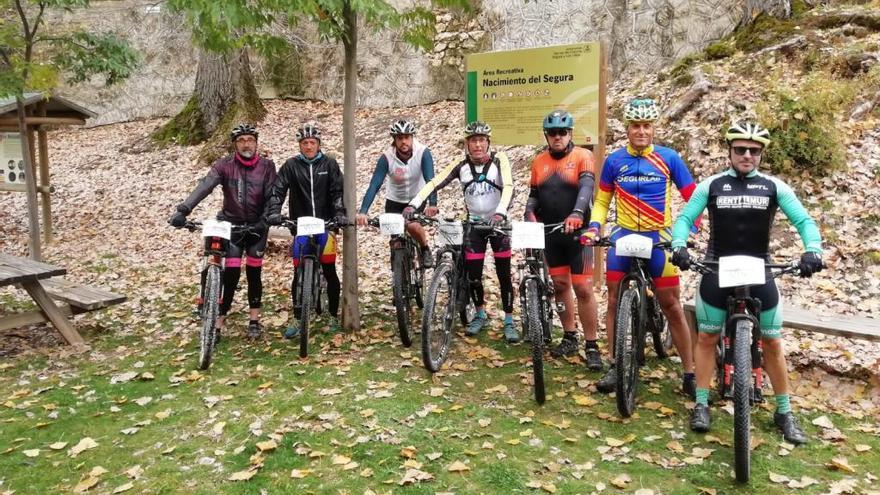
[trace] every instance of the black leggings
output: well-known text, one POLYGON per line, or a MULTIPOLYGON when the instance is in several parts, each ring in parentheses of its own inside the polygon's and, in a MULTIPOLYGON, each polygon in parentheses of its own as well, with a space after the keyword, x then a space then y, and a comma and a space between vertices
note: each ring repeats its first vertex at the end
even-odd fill
MULTIPOLYGON (((495 266, 501 291, 502 306, 505 313, 513 313, 513 289, 511 275, 511 261, 510 257, 495 257, 495 266)), ((484 259, 471 259, 465 261, 468 277, 471 289, 471 295, 476 306, 484 306, 485 302, 482 280, 482 276, 484 264, 484 259)))
MULTIPOLYGON (((335 268, 335 263, 321 263, 321 268, 324 276, 327 282, 328 310, 330 315, 337 317, 341 292, 341 284, 335 268)), ((297 295, 296 290, 300 274, 298 269, 294 272, 294 277, 291 283, 291 294, 295 317, 300 319, 301 315, 300 309, 296 304, 297 295)))
MULTIPOLYGON (((239 281, 241 272, 241 267, 232 267, 224 269, 222 284, 223 284, 222 299, 219 309, 219 314, 225 317, 231 307, 239 281)), ((246 266, 246 275, 248 287, 248 304, 250 309, 261 308, 261 301, 263 289, 261 279, 261 267, 246 266)), ((202 286, 203 288, 207 271, 206 270, 202 272, 202 286)))

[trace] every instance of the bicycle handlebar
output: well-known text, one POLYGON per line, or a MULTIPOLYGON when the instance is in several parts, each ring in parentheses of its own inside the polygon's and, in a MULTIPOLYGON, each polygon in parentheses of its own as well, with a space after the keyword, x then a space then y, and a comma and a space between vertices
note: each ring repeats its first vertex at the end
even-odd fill
MULTIPOLYGON (((785 274, 792 273, 800 273, 799 262, 794 260, 784 263, 765 263, 765 268, 771 270, 771 278, 776 278, 785 274)), ((720 263, 716 260, 704 260, 700 261, 691 261, 691 268, 702 274, 718 273, 717 265, 720 263)))
MULTIPOLYGON (((333 229, 335 228, 352 226, 355 225, 349 222, 341 223, 333 219, 324 220, 325 227, 328 229, 333 229)), ((297 220, 290 219, 289 217, 282 217, 283 221, 277 225, 291 229, 297 229, 297 220)))
MULTIPOLYGON (((232 224, 232 233, 240 235, 253 235, 258 236, 259 234, 255 230, 253 225, 245 224, 232 224)), ((187 220, 184 225, 176 228, 189 230, 191 233, 202 229, 204 223, 200 221, 187 220)))

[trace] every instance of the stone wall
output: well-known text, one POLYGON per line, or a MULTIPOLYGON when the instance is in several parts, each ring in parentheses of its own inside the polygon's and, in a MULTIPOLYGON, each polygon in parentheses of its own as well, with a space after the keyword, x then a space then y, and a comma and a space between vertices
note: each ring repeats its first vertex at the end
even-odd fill
MULTIPOLYGON (((609 60, 612 71, 656 71, 673 63, 678 58, 698 50, 735 29, 747 9, 755 8, 755 0, 686 0, 483 0, 475 13, 438 12, 435 48, 429 53, 421 53, 409 47, 396 33, 360 30, 358 104, 365 106, 411 106, 447 99, 462 99, 464 85, 463 72, 466 53, 604 40, 609 48, 609 60)), ((192 89, 197 56, 181 20, 162 12, 150 13, 154 4, 136 0, 118 2, 97 2, 85 13, 63 14, 65 21, 87 24, 98 30, 113 30, 130 38, 145 55, 145 64, 134 78, 117 88, 99 89, 95 86, 74 88, 67 92, 101 114, 96 124, 173 113, 182 106, 192 89)), ((263 95, 341 101, 343 88, 342 47, 322 42, 301 25, 296 31, 284 33, 293 46, 287 57, 271 61, 254 61, 254 67, 263 95)), ((781 0, 765 0, 767 5, 777 8, 781 0)))

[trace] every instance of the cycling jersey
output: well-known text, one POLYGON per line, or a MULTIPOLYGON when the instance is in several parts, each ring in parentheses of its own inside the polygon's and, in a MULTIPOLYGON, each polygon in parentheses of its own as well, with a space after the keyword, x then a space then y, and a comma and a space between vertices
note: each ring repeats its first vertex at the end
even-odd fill
POLYGON ((706 257, 713 260, 720 256, 745 255, 768 259, 770 232, 777 209, 781 209, 798 231, 803 241, 806 251, 822 253, 820 233, 815 223, 787 184, 776 178, 767 176, 754 170, 742 179, 731 168, 700 183, 690 200, 676 221, 673 230, 672 247, 685 247, 690 223, 708 207, 710 234, 706 257))
POLYGON ((485 164, 474 164, 467 158, 456 164, 448 166, 437 176, 428 182, 410 202, 410 206, 418 209, 428 196, 449 184, 452 180, 457 179, 461 182, 465 203, 469 216, 473 220, 487 220, 497 213, 506 216, 513 194, 513 182, 510 164, 506 154, 499 152, 491 154, 491 159, 485 164))
POLYGON ((617 200, 617 224, 626 229, 634 231, 658 231, 672 225, 671 206, 671 187, 673 183, 684 199, 688 200, 696 187, 691 175, 680 156, 672 149, 657 145, 653 145, 639 153, 627 144, 627 148, 617 150, 607 157, 602 169, 595 205, 590 220, 590 227, 601 229, 601 225, 605 222, 612 197, 616 194, 617 200))
POLYGON ((583 148, 575 147, 562 158, 556 159, 546 150, 537 156, 532 163, 530 182, 530 192, 526 207, 526 215, 533 213, 543 223, 555 223, 562 222, 573 213, 578 213, 585 218, 589 217, 591 207, 594 182, 594 161, 591 152, 583 148))
POLYGON ((312 216, 327 220, 337 216, 345 216, 346 212, 343 203, 343 177, 336 160, 320 153, 314 159, 308 160, 301 155, 288 159, 280 168, 269 207, 269 214, 279 214, 285 198, 289 193, 289 216, 293 219, 303 216, 312 216))
MULTIPOLYGON (((742 178, 732 168, 702 181, 674 224, 672 246, 685 248, 692 221, 708 207, 710 234, 706 256, 710 261, 722 256, 745 255, 769 260, 769 243, 771 230, 777 209, 781 209, 798 231, 807 252, 822 253, 822 242, 819 230, 790 187, 779 179, 767 176, 754 170, 742 178)), ((732 293, 732 288, 719 288, 717 274, 707 274, 702 277, 695 307, 699 332, 719 333, 726 318, 726 297, 732 293)), ((763 285, 750 288, 752 295, 762 301, 761 325, 763 338, 779 338, 782 321, 782 307, 775 284, 771 278, 763 285)))
POLYGON ((276 174, 275 164, 270 160, 261 157, 251 164, 245 164, 235 153, 216 161, 207 174, 183 203, 190 211, 212 192, 217 185, 221 185, 224 197, 222 210, 218 216, 232 223, 255 223, 264 218, 273 190, 276 174))
MULTIPOLYGON (((412 155, 405 163, 400 159, 393 145, 389 146, 379 158, 369 185, 362 202, 359 212, 363 214, 367 213, 376 195, 384 182, 386 186, 386 199, 398 203, 408 203, 434 176, 434 166, 432 154, 428 148, 414 138, 412 155)), ((432 194, 428 200, 430 205, 436 205, 436 194, 432 194)))

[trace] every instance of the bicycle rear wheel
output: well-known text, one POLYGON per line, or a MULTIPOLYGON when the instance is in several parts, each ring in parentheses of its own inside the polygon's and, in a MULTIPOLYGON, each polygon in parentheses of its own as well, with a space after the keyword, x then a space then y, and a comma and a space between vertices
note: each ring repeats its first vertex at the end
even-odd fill
POLYGON ((668 357, 669 351, 672 347, 672 342, 671 335, 666 318, 659 306, 655 292, 655 296, 647 298, 649 302, 648 309, 648 324, 652 340, 653 348, 657 357, 663 359, 668 357))
POLYGON ((408 347, 412 346, 411 329, 412 308, 408 292, 409 280, 406 253, 400 249, 396 249, 392 251, 392 265, 393 301, 395 308, 400 339, 404 347, 408 347))
POLYGON ((411 295, 414 299, 418 309, 424 309, 423 295, 425 287, 425 271, 421 266, 419 259, 419 248, 413 241, 410 244, 409 269, 409 273, 410 283, 412 288, 411 295))
POLYGON ((433 373, 439 370, 447 357, 451 346, 453 326, 457 303, 457 293, 455 268, 449 260, 443 262, 434 270, 430 286, 427 293, 422 323, 422 352, 423 362, 426 368, 433 373))
POLYGON ((524 282, 525 297, 526 307, 523 308, 523 314, 528 314, 530 340, 531 342, 534 394, 536 402, 543 404, 546 399, 546 394, 544 376, 543 358, 544 342, 543 336, 545 323, 542 317, 541 298, 539 292, 539 287, 537 281, 533 279, 529 279, 524 282))
POLYGON ((751 345, 753 326, 749 320, 741 319, 736 322, 734 350, 734 443, 736 480, 740 482, 748 482, 750 477, 750 421, 752 386, 751 345))
POLYGON ((639 292, 636 286, 627 286, 619 296, 615 325, 615 367, 617 375, 616 386, 616 402, 619 413, 624 417, 630 417, 634 411, 636 390, 638 385, 639 356, 641 347, 638 342, 639 334, 641 300, 639 292))
POLYGON ((218 265, 210 264, 207 269, 205 283, 202 318, 202 326, 200 334, 200 342, 199 369, 204 370, 208 369, 210 365, 215 346, 216 332, 216 324, 219 317, 219 307, 221 296, 221 284, 222 272, 218 265))
POLYGON ((300 286, 299 291, 300 301, 300 347, 299 354, 302 359, 308 356, 308 347, 309 325, 310 318, 313 305, 314 271, 315 267, 313 258, 304 258, 299 268, 301 270, 298 278, 300 286))

